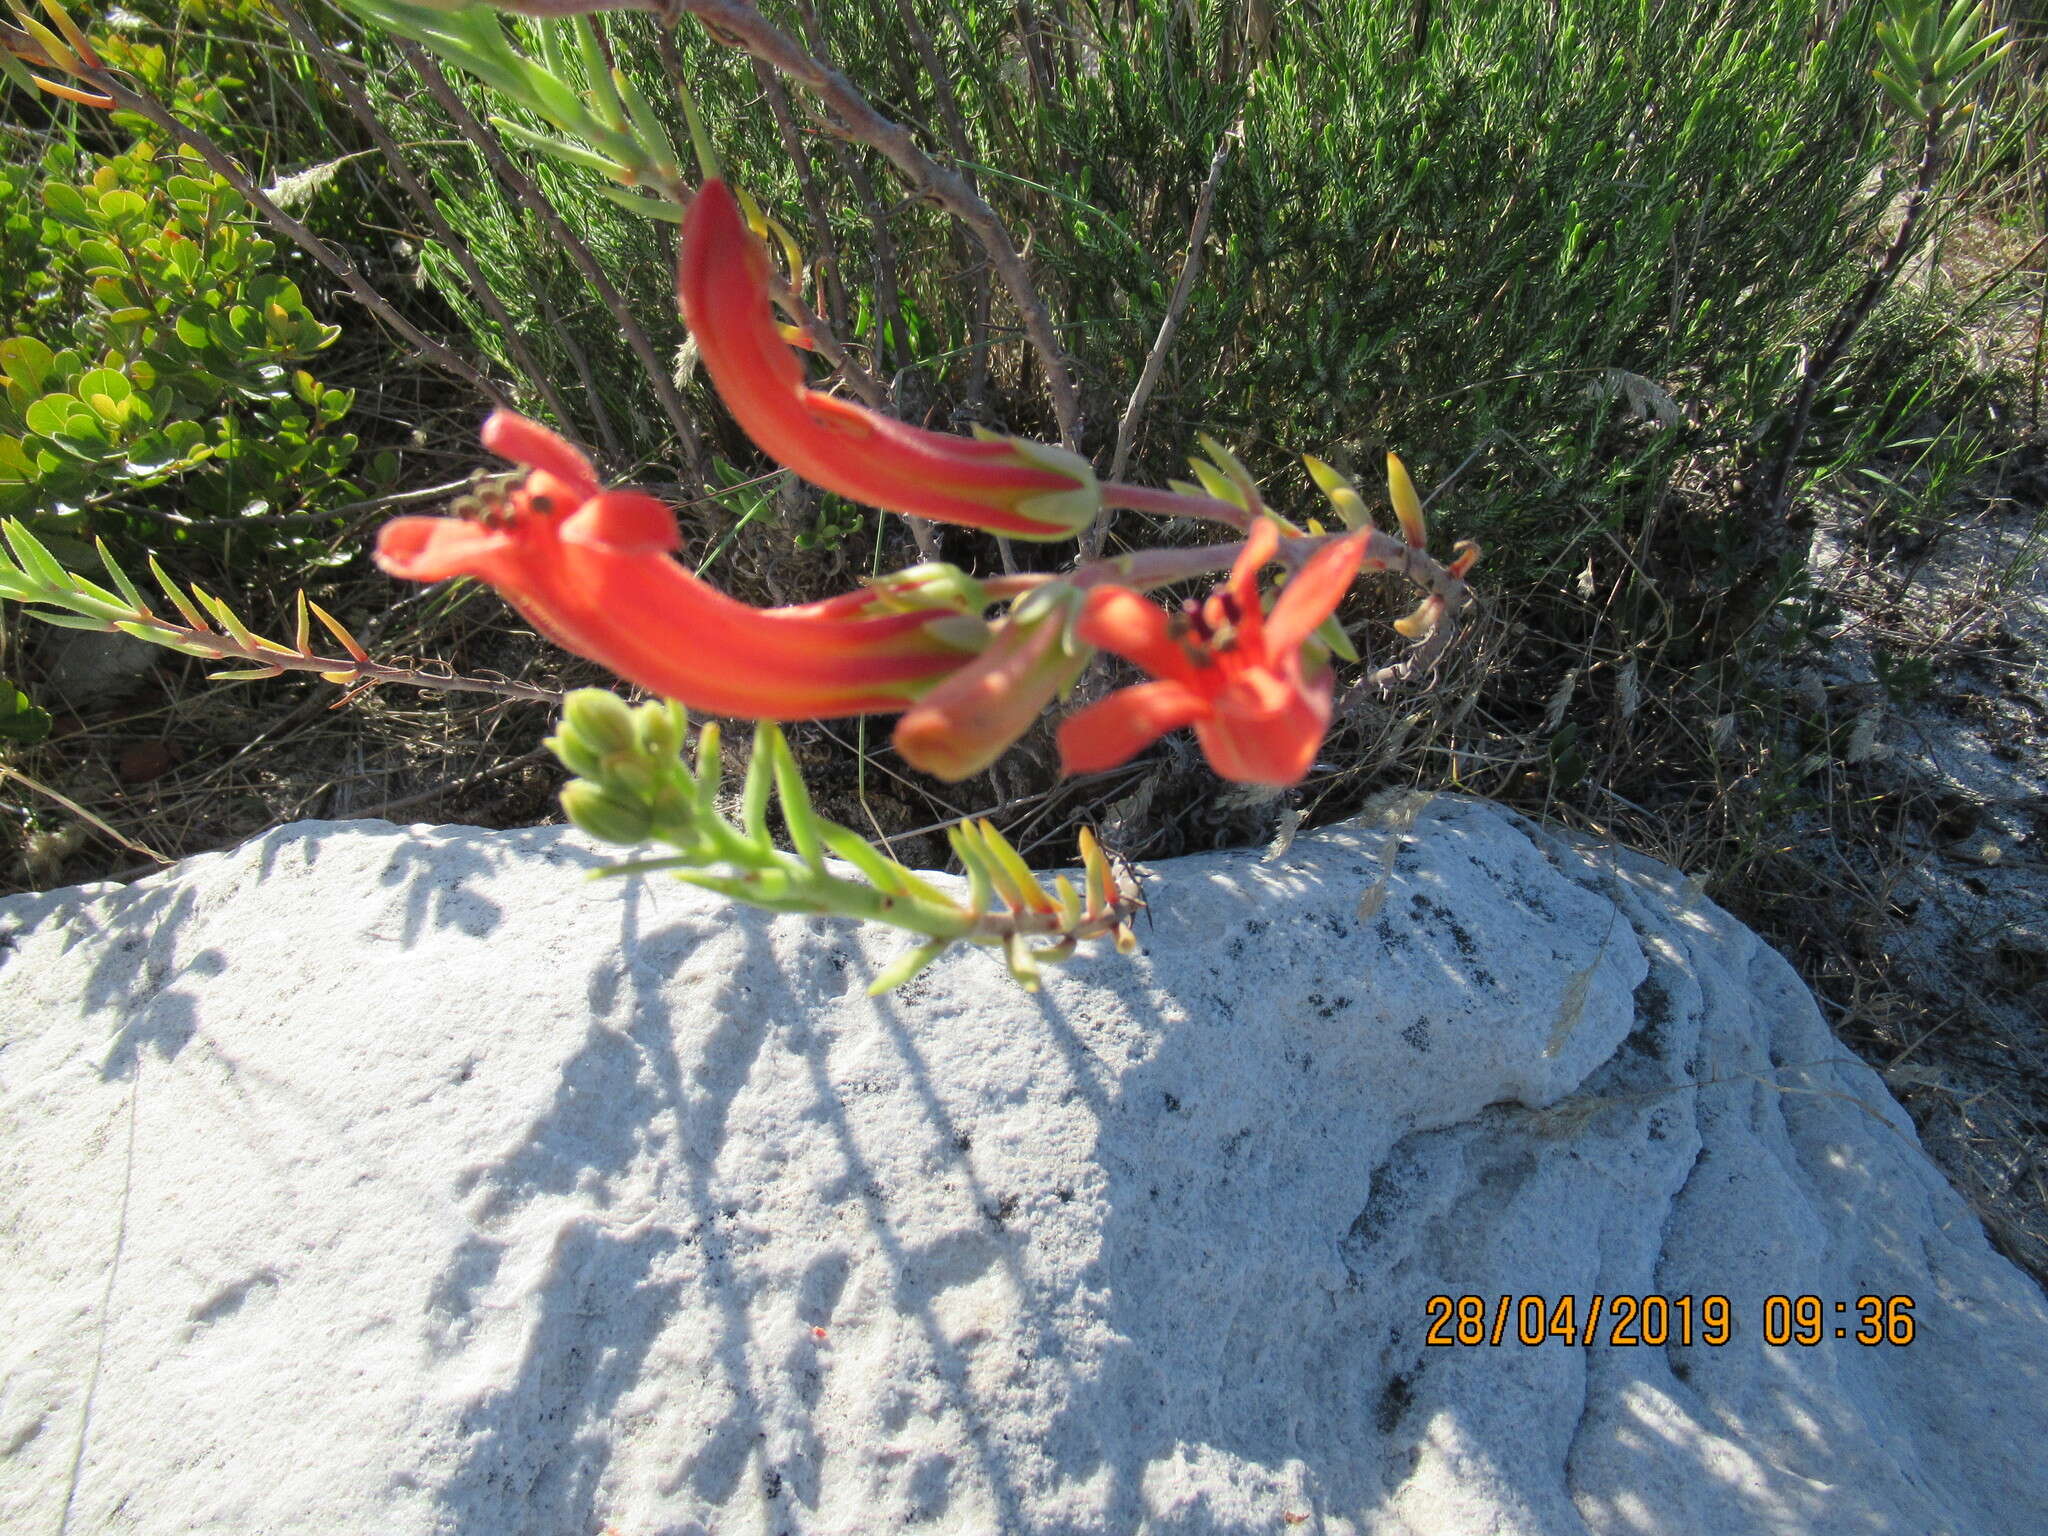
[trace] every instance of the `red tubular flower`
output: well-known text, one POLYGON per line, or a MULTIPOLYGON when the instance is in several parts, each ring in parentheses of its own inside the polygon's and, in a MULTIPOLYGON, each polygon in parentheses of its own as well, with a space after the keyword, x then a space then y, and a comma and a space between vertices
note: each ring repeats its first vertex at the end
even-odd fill
POLYGON ((811 482, 850 499, 887 510, 981 528, 1015 537, 1046 540, 1071 537, 1094 518, 1100 499, 1087 461, 1060 448, 1013 438, 970 439, 918 429, 806 386, 803 365, 784 340, 771 303, 768 252, 750 232, 730 188, 713 178, 695 194, 683 225, 677 289, 684 319, 697 343, 701 363, 734 417, 762 451, 811 482))
POLYGON ((532 471, 514 490, 493 499, 478 518, 402 517, 386 525, 379 536, 376 563, 393 576, 426 582, 471 575, 495 588, 547 638, 640 686, 704 712, 753 719, 810 719, 895 711, 971 658, 968 650, 941 637, 964 627, 955 609, 875 614, 872 594, 862 591, 806 606, 762 610, 736 602, 690 574, 671 557, 681 544, 673 512, 644 492, 604 489, 584 456, 544 426, 501 410, 484 423, 484 446, 532 471))
POLYGON ((1282 590, 1270 614, 1262 613, 1257 575, 1278 550, 1278 533, 1269 519, 1256 524, 1226 583, 1200 605, 1192 601, 1174 616, 1129 588, 1109 586, 1093 589, 1076 628, 1080 640, 1125 656, 1159 680, 1124 689, 1066 719, 1058 732, 1063 771, 1070 774, 1117 767, 1165 733, 1190 725, 1217 774, 1238 782, 1287 786, 1304 778, 1327 731, 1332 707, 1332 675, 1327 665, 1304 677, 1302 645, 1339 604, 1361 566, 1367 534, 1336 540, 1316 552, 1282 590))
POLYGON ((913 766, 950 782, 959 782, 987 768, 1039 719, 1056 694, 1068 688, 1092 654, 1084 647, 1065 644, 1075 593, 1063 588, 1061 594, 1027 608, 1028 598, 1012 609, 986 648, 916 702, 900 717, 891 739, 898 753, 913 766))

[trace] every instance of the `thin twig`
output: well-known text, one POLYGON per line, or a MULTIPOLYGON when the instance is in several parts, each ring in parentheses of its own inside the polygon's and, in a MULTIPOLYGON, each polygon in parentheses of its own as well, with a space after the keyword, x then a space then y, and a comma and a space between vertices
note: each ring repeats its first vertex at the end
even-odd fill
MULTIPOLYGON (((1156 337, 1119 424, 1109 475, 1110 480, 1120 480, 1126 470, 1139 420, 1159 378, 1199 274, 1203 249, 1218 187, 1233 142, 1242 133, 1242 118, 1222 136, 1214 153, 1199 198, 1190 233, 1187 254, 1156 337)), ((1087 533, 1084 547, 1089 558, 1099 554, 1112 510, 1106 504, 1087 533)))

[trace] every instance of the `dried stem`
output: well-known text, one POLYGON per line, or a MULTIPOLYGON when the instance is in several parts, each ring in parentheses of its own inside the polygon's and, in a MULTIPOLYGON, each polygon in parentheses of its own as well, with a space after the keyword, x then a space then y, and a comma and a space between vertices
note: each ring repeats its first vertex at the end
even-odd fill
MULTIPOLYGON (((1139 420, 1160 376, 1200 270, 1203 249, 1220 179, 1233 143, 1242 133, 1242 119, 1221 137, 1213 155, 1192 222, 1186 257, 1153 345, 1140 374, 1118 428, 1109 475, 1110 480, 1119 480, 1127 468, 1139 420)), ((1111 510, 1107 503, 1086 536, 1085 547, 1091 557, 1100 552, 1111 510)))

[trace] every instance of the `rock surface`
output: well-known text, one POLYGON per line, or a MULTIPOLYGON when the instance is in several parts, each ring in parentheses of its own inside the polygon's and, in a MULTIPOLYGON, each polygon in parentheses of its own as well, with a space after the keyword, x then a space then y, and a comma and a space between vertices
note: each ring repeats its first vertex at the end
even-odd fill
POLYGON ((672 883, 585 883, 598 856, 573 834, 302 823, 127 888, 82 888, 0 905, 0 1526, 8 1531, 678 1536, 682 1533, 968 1532, 2035 1533, 2048 1506, 2048 1310, 1930 1165, 1882 1084, 1835 1045, 1787 964, 1659 865, 1582 848, 1485 805, 1439 798, 1389 820, 1304 833, 1282 856, 1204 855, 1150 870, 1142 956, 1082 958, 1026 998, 984 952, 950 956, 891 1001, 861 994, 897 940, 737 910, 672 883), (1523 1298, 1642 1296, 1692 1299, 1692 1344, 1598 1340, 1521 1345, 1517 1306, 1497 1347, 1430 1344, 1431 1297, 1523 1298), (1862 1296, 1911 1298, 1911 1344, 1837 1341, 1862 1296), (1820 1297, 1826 1338, 1809 1348, 1764 1343, 1768 1295, 1820 1297), (1732 1336, 1706 1343, 1707 1296, 1727 1297, 1732 1336))

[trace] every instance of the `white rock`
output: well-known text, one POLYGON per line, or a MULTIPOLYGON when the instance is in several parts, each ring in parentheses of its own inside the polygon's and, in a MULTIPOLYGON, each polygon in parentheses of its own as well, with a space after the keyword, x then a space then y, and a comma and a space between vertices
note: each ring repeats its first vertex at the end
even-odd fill
POLYGON ((1362 824, 1304 834, 1273 864, 1252 853, 1190 858, 1150 871, 1143 955, 1081 959, 1028 999, 980 952, 951 956, 890 1002, 861 992, 897 940, 734 909, 672 883, 586 883, 597 854, 571 834, 303 823, 128 888, 88 888, 0 903, 0 1527, 8 1531, 678 1536, 682 1533, 966 1532, 2035 1533, 2048 1509, 2048 1309, 1930 1166, 1882 1084, 1834 1042, 1786 963, 1659 865, 1581 850, 1488 806, 1439 798, 1400 840, 1362 824), (1431 1346, 1431 1297, 1514 1298, 1650 1294, 1729 1303, 1725 1345, 1521 1344, 1431 1346), (1832 1337, 1863 1295, 1912 1299, 1913 1343, 1872 1347, 1832 1337), (1811 1348, 1763 1342, 1769 1295, 1819 1296, 1827 1338, 1811 1348))

